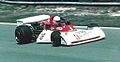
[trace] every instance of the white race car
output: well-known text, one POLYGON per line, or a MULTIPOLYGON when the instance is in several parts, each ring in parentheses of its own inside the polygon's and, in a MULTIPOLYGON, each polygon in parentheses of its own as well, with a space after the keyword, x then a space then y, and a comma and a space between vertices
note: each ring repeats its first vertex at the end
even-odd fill
POLYGON ((60 17, 58 18, 61 20, 57 21, 55 21, 53 20, 57 17, 56 16, 44 15, 39 15, 37 16, 29 17, 21 19, 18 19, 17 22, 17 26, 15 30, 15 37, 18 44, 30 43, 31 42, 35 41, 37 43, 52 43, 53 48, 54 47, 57 47, 62 45, 71 46, 87 43, 94 41, 100 40, 105 38, 105 34, 104 33, 101 29, 97 24, 93 23, 89 25, 88 26, 86 29, 78 29, 73 26, 70 22, 70 21, 67 20, 60 17))

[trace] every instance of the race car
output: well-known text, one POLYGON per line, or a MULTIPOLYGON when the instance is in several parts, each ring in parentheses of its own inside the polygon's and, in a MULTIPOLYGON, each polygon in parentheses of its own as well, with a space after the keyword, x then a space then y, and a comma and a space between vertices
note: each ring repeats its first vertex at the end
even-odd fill
POLYGON ((94 23, 89 24, 86 29, 79 29, 77 28, 68 20, 58 16, 44 15, 39 15, 37 16, 29 17, 21 19, 18 19, 17 22, 17 26, 15 30, 15 37, 18 44, 23 44, 30 43, 35 41, 37 43, 51 43, 53 47, 56 47, 64 45, 65 46, 73 46, 81 44, 83 44, 95 41, 100 40, 105 38, 105 34, 99 26, 100 25, 98 25, 94 23))

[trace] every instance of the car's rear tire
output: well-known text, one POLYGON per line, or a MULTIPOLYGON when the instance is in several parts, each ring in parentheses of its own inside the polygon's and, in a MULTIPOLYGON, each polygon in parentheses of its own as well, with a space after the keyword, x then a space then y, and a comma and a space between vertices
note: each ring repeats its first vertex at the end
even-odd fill
POLYGON ((21 26, 16 27, 15 32, 15 37, 18 44, 23 44, 30 43, 32 40, 32 31, 30 27, 30 26, 25 25, 21 25, 21 26))
POLYGON ((61 39, 60 32, 56 31, 54 31, 53 33, 52 31, 51 37, 52 45, 53 47, 57 47, 61 46, 61 39))

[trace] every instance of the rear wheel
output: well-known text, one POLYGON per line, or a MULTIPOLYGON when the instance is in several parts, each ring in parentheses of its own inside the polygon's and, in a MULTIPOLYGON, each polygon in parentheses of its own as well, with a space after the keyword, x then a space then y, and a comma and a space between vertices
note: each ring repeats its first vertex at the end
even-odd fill
POLYGON ((56 31, 54 31, 53 33, 52 31, 51 37, 52 45, 53 47, 57 47, 61 46, 61 39, 60 32, 56 31))
POLYGON ((30 27, 30 26, 25 25, 21 25, 21 26, 16 27, 15 33, 15 37, 18 44, 22 44, 29 43, 32 41, 32 31, 30 27))

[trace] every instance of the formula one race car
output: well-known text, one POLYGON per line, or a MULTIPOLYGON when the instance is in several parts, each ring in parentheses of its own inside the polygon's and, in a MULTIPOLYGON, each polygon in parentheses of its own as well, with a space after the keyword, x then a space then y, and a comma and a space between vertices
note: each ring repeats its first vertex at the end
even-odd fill
POLYGON ((93 23, 89 25, 88 25, 87 29, 78 29, 73 26, 69 20, 65 19, 62 19, 64 18, 57 16, 43 15, 39 15, 37 16, 36 16, 20 19, 17 20, 17 26, 15 30, 15 37, 18 44, 30 43, 34 41, 37 43, 52 43, 53 48, 54 47, 57 47, 62 45, 71 46, 75 45, 82 44, 98 40, 105 38, 105 34, 104 33, 101 29, 97 24, 93 23))

